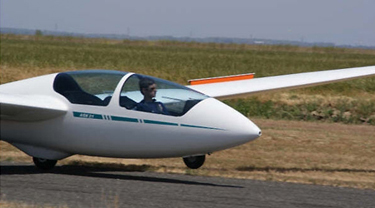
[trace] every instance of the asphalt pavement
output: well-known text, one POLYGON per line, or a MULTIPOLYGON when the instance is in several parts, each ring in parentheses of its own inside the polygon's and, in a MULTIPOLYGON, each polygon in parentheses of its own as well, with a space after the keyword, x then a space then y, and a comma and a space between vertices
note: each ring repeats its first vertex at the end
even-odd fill
POLYGON ((158 173, 140 171, 136 172, 124 171, 118 168, 98 168, 70 165, 58 166, 50 172, 43 172, 38 170, 31 164, 25 164, 6 162, 1 162, 0 189, 0 199, 9 202, 15 201, 38 206, 67 207, 172 207, 192 207, 196 208, 203 207, 229 207, 233 208, 240 207, 301 207, 305 208, 320 207, 337 207, 344 208, 375 207, 375 191, 325 186, 296 184, 279 182, 224 178, 218 177, 208 177, 158 173))

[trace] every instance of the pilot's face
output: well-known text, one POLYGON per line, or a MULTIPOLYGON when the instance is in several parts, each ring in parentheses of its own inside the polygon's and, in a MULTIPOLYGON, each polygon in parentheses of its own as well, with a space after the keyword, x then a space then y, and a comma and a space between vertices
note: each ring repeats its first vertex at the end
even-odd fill
POLYGON ((144 94, 146 97, 153 98, 156 96, 156 91, 157 93, 156 86, 157 88, 156 84, 151 84, 153 85, 148 86, 148 88, 144 90, 144 94))

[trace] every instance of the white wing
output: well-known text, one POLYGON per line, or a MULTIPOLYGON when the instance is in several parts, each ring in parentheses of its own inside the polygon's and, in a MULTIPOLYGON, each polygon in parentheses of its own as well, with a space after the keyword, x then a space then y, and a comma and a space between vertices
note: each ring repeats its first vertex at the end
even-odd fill
POLYGON ((38 95, 20 95, 8 94, 0 93, 0 103, 1 111, 0 116, 1 120, 27 121, 37 121, 49 119, 63 115, 67 112, 68 108, 65 104, 58 99, 46 96, 38 95))
POLYGON ((362 67, 342 69, 322 71, 302 73, 267 77, 250 79, 248 80, 234 81, 217 83, 196 85, 187 86, 190 88, 203 93, 209 96, 221 99, 241 97, 246 97, 246 96, 262 92, 279 90, 284 89, 293 89, 319 85, 336 82, 375 75, 375 66, 369 66, 367 67, 362 67))

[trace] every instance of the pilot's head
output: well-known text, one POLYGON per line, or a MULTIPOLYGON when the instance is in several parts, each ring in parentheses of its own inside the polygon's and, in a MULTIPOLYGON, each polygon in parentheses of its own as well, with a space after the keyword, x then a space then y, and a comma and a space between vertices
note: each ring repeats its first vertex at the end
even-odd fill
POLYGON ((145 99, 146 100, 154 98, 156 95, 156 84, 154 80, 146 77, 142 78, 141 78, 139 82, 139 87, 142 94, 144 95, 145 99))

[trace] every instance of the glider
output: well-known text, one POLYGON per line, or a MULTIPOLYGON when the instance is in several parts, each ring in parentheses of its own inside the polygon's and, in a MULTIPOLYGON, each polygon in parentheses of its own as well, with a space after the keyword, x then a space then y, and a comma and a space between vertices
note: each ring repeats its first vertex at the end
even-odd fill
POLYGON ((312 86, 375 75, 375 66, 303 73, 260 78, 237 76, 214 78, 207 82, 197 82, 186 87, 166 80, 134 73, 108 70, 87 70, 55 73, 0 85, 1 125, 1 139, 13 145, 32 157, 35 165, 39 168, 47 170, 53 168, 57 161, 76 154, 94 156, 124 158, 157 158, 182 157, 187 167, 195 169, 201 167, 205 160, 205 155, 249 142, 261 136, 261 130, 250 120, 232 108, 222 103, 219 99, 242 97, 274 90, 291 89, 312 86))

